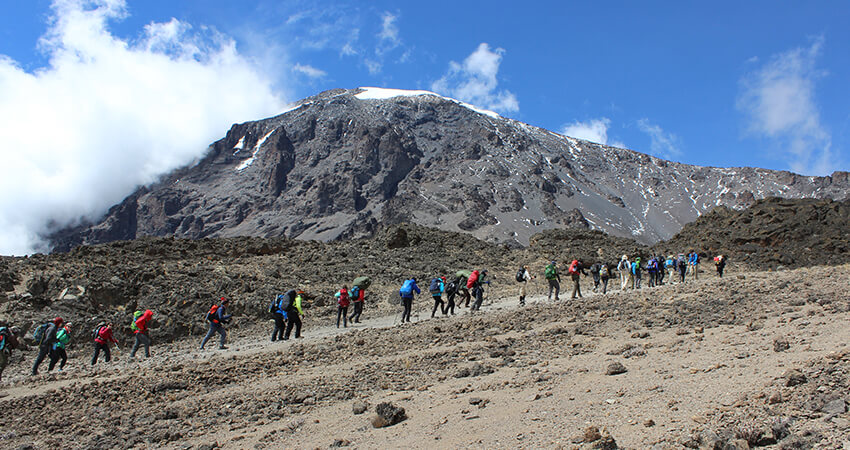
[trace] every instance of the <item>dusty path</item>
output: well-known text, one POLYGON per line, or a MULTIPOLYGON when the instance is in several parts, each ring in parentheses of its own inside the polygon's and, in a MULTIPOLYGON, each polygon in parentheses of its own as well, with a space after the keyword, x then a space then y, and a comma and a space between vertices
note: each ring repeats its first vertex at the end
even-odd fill
MULTIPOLYGON (((270 325, 240 331, 226 351, 197 351, 197 338, 154 348, 155 358, 142 362, 119 361, 113 366, 70 370, 55 379, 12 381, 0 406, 21 412, 18 417, 0 419, 3 428, 17 431, 0 437, 0 443, 12 446, 33 443, 39 448, 57 444, 55 429, 76 437, 76 447, 198 447, 215 442, 225 448, 313 448, 347 444, 360 448, 533 448, 581 445, 586 427, 597 426, 624 448, 676 448, 703 442, 716 432, 726 440, 750 425, 769 431, 771 421, 791 419, 789 439, 808 439, 824 448, 841 448, 850 432, 850 415, 822 413, 825 404, 850 393, 850 306, 848 266, 771 273, 738 274, 725 280, 704 279, 698 282, 554 303, 535 295, 525 308, 518 308, 516 297, 496 299, 479 313, 431 320, 422 309, 419 323, 394 326, 395 314, 367 319, 361 326, 342 330, 332 326, 306 327, 304 339, 282 343, 267 342, 270 325), (377 404, 386 400, 406 409, 408 420, 391 427, 375 429, 368 422, 377 404), (809 382, 787 387, 785 371, 797 368, 809 382), (615 376, 604 373, 610 363, 621 362, 628 371, 615 376), (369 403, 368 413, 356 416, 351 409, 355 400, 369 403), (43 424, 33 416, 41 409, 49 420, 43 424), (786 341, 789 347, 774 351, 775 341, 786 341)), ((428 295, 418 297, 418 304, 431 306, 428 295)))

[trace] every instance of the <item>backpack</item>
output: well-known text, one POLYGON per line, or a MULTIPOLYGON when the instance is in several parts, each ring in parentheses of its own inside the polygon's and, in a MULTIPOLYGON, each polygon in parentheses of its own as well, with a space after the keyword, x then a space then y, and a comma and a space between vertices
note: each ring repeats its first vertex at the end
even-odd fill
POLYGON ((547 265, 544 271, 545 278, 548 280, 552 280, 557 278, 556 269, 555 270, 555 265, 551 264, 547 265))
POLYGON ((139 329, 136 325, 135 322, 139 317, 143 315, 143 311, 138 310, 133 313, 133 318, 130 325, 131 330, 135 331, 139 331, 139 329))
POLYGON ((603 264, 600 269, 600 276, 604 278, 608 278, 609 276, 609 270, 607 265, 605 264, 603 264))
POLYGON ((480 273, 477 269, 471 273, 467 282, 466 286, 468 289, 472 289, 479 279, 480 273))
POLYGON ((413 290, 413 281, 414 280, 410 279, 405 281, 399 291, 400 295, 404 296, 408 296, 412 294, 413 290))
POLYGON ((213 304, 207 314, 204 316, 205 321, 213 322, 217 322, 216 321, 215 315, 219 307, 217 304, 213 304))
POLYGON ((440 293, 440 281, 442 281, 438 278, 433 278, 430 282, 429 290, 432 294, 439 293, 440 293))
POLYGON ((516 274, 516 281, 521 283, 525 281, 524 275, 525 271, 524 267, 520 267, 516 274))
POLYGON ((446 293, 448 294, 452 294, 457 292, 458 286, 456 281, 450 281, 446 287, 446 293))
POLYGON ((7 327, 3 326, 4 327, 0 327, 0 350, 4 350, 6 343, 6 338, 9 333, 9 331, 7 327))
POLYGON ((105 325, 101 324, 99 324, 93 329, 92 334, 92 340, 97 339, 100 333, 101 329, 105 327, 105 325))
POLYGON ((33 334, 33 339, 37 345, 41 345, 44 340, 46 331, 50 325, 50 322, 39 325, 34 331, 33 334))
POLYGON ((273 314, 278 312, 278 309, 279 305, 282 295, 278 295, 274 297, 269 306, 268 312, 273 314))
POLYGON ((573 260, 568 269, 568 274, 573 275, 578 274, 578 262, 577 260, 573 260))
POLYGON ((350 289, 349 294, 349 298, 353 301, 359 301, 359 298, 360 290, 358 286, 354 286, 350 289))

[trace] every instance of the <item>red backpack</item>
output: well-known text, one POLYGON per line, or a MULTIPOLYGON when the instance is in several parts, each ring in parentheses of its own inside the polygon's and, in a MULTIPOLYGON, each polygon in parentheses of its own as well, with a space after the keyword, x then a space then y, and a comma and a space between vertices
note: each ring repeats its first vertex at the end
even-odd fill
POLYGON ((578 262, 577 260, 573 260, 570 265, 568 269, 568 274, 572 275, 580 273, 578 271, 578 262))
POLYGON ((219 307, 217 304, 213 304, 215 305, 212 305, 208 313, 206 314, 205 319, 207 321, 215 323, 219 323, 215 316, 216 312, 219 307))
POLYGON ((479 272, 478 270, 474 270, 471 274, 467 282, 466 286, 468 289, 472 289, 475 284, 478 280, 479 276, 479 272))

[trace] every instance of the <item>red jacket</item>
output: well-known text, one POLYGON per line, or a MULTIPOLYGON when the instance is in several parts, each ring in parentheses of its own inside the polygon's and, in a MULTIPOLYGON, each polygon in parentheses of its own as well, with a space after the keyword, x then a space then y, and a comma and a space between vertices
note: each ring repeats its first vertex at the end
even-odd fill
POLYGON ((100 328, 100 329, 96 338, 95 337, 95 342, 100 344, 105 345, 110 342, 118 345, 118 341, 114 337, 110 328, 104 326, 100 328))
POLYGON ((134 331, 134 334, 139 333, 147 334, 147 323, 151 320, 152 316, 152 310, 146 310, 135 322, 136 326, 139 330, 134 331))
POLYGON ((479 277, 479 272, 478 270, 474 270, 469 277, 466 285, 467 289, 472 289, 476 282, 478 281, 479 277))

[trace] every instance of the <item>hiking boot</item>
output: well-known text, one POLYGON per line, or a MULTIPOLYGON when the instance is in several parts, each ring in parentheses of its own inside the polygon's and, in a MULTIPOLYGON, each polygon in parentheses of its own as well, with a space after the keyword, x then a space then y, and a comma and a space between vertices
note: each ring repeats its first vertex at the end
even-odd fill
POLYGON ((223 350, 228 349, 228 347, 226 346, 222 345, 218 347, 218 349, 223 350))

